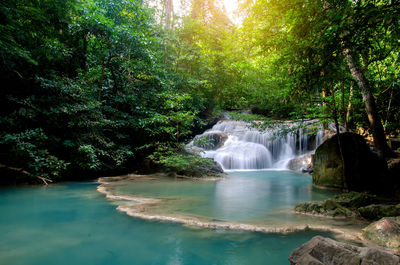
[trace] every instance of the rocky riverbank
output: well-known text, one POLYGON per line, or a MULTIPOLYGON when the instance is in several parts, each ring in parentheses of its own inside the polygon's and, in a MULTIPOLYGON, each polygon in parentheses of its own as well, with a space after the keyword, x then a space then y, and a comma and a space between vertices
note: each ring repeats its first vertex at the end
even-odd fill
POLYGON ((313 161, 314 170, 313 175, 313 184, 318 187, 352 192, 344 193, 322 201, 301 203, 295 206, 296 213, 339 219, 367 220, 373 222, 360 231, 359 237, 366 247, 360 247, 320 237, 316 237, 299 248, 293 251, 289 259, 292 265, 314 264, 319 265, 342 264, 393 264, 400 265, 400 239, 400 184, 399 180, 400 164, 399 157, 386 160, 371 147, 367 143, 361 136, 351 133, 342 133, 339 142, 337 134, 326 140, 316 151, 313 161))
POLYGON ((396 265, 400 264, 400 257, 396 255, 386 251, 374 248, 364 247, 359 247, 337 241, 319 236, 317 236, 312 239, 293 251, 290 255, 289 260, 292 265, 368 265, 396 265))
POLYGON ((362 238, 366 244, 388 248, 397 251, 400 247, 400 204, 397 202, 390 202, 382 200, 373 195, 355 192, 351 192, 349 193, 341 194, 320 202, 309 202, 301 203, 295 206, 295 211, 299 213, 334 218, 351 218, 369 220, 371 221, 378 220, 362 230, 362 238))
POLYGON ((384 217, 400 216, 400 202, 392 202, 380 199, 376 196, 364 193, 354 192, 347 193, 341 194, 326 200, 318 202, 306 202, 295 205, 295 211, 299 213, 339 218, 348 218, 346 217, 362 218, 368 220, 377 220, 384 217))

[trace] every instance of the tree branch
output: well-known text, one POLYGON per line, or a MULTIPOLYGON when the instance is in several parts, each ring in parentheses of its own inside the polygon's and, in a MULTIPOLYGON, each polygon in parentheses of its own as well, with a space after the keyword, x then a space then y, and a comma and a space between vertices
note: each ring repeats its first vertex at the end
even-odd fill
MULTIPOLYGON (((0 164, 0 168, 5 168, 12 171, 18 172, 31 177, 33 175, 27 171, 22 168, 18 168, 12 167, 2 164, 0 164)), ((46 185, 48 185, 48 182, 54 182, 50 179, 39 176, 33 176, 35 177, 39 179, 46 185)))

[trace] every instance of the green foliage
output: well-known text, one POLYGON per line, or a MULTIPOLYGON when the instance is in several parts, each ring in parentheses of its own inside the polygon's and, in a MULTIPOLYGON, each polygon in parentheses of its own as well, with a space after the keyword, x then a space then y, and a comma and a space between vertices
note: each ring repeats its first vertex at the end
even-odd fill
POLYGON ((196 146, 201 147, 207 150, 215 146, 215 140, 206 136, 203 136, 199 137, 195 137, 193 140, 193 145, 196 146))
MULTIPOLYGON (((310 118, 329 119, 336 117, 340 121, 354 127, 365 127, 367 120, 360 93, 356 93, 350 98, 350 87, 356 89, 357 85, 350 72, 342 50, 346 48, 351 49, 355 58, 359 59, 369 83, 379 103, 378 108, 382 118, 388 115, 385 110, 388 105, 390 91, 385 90, 397 77, 399 64, 397 51, 400 27, 398 21, 399 5, 390 1, 316 1, 274 1, 258 0, 248 11, 248 16, 243 24, 241 35, 244 40, 244 47, 251 56, 255 67, 265 79, 260 78, 261 86, 257 87, 250 102, 258 108, 271 115, 299 118, 306 116, 310 118), (346 117, 350 101, 352 104, 351 117, 346 117)), ((391 111, 389 117, 396 119, 393 115, 391 111)))
MULTIPOLYGON (((58 178, 68 164, 64 161, 49 153, 45 146, 45 143, 48 138, 41 129, 35 129, 33 130, 27 130, 21 133, 7 134, 2 134, 0 144, 1 146, 5 146, 13 158, 19 160, 18 164, 14 164, 14 166, 21 166, 25 167, 27 172, 33 177, 39 176, 46 178, 58 178)), ((6 160, 1 161, 7 165, 13 162, 9 156, 6 160)))
POLYGON ((192 128, 202 123, 198 116, 205 108, 204 95, 194 89, 203 83, 175 72, 173 67, 163 60, 169 56, 164 38, 168 37, 155 25, 150 11, 139 1, 108 1, 98 0, 76 1, 3 1, 0 5, 0 61, 0 76, 2 97, 0 101, 1 123, 0 162, 8 166, 21 168, 36 176, 52 178, 67 174, 96 174, 129 169, 154 150, 153 144, 156 140, 162 144, 173 142, 177 143, 189 137, 192 128))
POLYGON ((398 77, 400 65, 398 50, 400 33, 398 4, 391 1, 338 1, 258 0, 244 8, 246 17, 242 25, 234 25, 214 1, 193 0, 190 12, 182 17, 179 25, 162 27, 154 14, 142 1, 70 0, 61 1, 5 0, 0 2, 0 113, 0 163, 26 170, 33 176, 53 178, 70 174, 98 174, 130 169, 156 151, 151 158, 168 167, 182 170, 190 165, 207 163, 199 158, 182 154, 180 144, 192 137, 193 129, 202 127, 210 117, 221 115, 222 110, 236 110, 251 109, 260 116, 231 113, 232 118, 245 121, 262 120, 265 126, 272 125, 269 118, 290 119, 337 119, 352 128, 364 127, 368 124, 361 95, 351 74, 343 54, 344 48, 349 48, 362 67, 377 102, 378 111, 384 120, 388 133, 398 134, 400 127, 398 77), (165 149, 156 146, 170 146, 165 149))
POLYGON ((271 121, 271 119, 267 117, 261 115, 255 114, 246 113, 240 112, 228 112, 227 114, 231 120, 239 120, 249 122, 266 122, 271 121))
POLYGON ((159 145, 156 151, 148 157, 158 164, 163 166, 168 171, 180 174, 185 174, 192 175, 196 173, 192 171, 195 168, 208 168, 212 167, 214 163, 213 160, 196 155, 185 153, 181 148, 179 153, 175 147, 167 146, 163 145, 159 145))

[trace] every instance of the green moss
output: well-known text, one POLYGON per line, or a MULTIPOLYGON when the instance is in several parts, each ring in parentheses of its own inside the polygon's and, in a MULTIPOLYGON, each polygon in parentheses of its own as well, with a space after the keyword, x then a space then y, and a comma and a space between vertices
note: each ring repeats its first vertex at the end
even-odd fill
POLYGON ((381 246, 396 249, 400 247, 400 217, 386 217, 372 223, 363 229, 363 233, 364 237, 381 246))
POLYGON ((334 210, 340 206, 338 203, 330 199, 326 200, 325 200, 322 205, 324 208, 325 209, 329 211, 332 210, 334 210))
MULTIPOLYGON (((296 211, 301 212, 313 214, 320 214, 335 217, 355 217, 360 215, 358 209, 359 207, 368 205, 377 200, 376 196, 363 193, 355 192, 350 192, 337 195, 331 198, 321 202, 307 202, 296 205, 295 208, 296 211)), ((393 215, 398 213, 391 208, 393 215)), ((400 216, 400 205, 395 208, 399 210, 399 214, 400 216)))
POLYGON ((350 217, 355 215, 355 212, 354 212, 349 209, 342 206, 338 205, 338 207, 334 209, 333 213, 332 211, 332 216, 336 217, 337 216, 341 216, 350 217))
POLYGON ((348 192, 350 193, 345 193, 334 196, 332 199, 341 205, 345 207, 352 208, 357 208, 375 203, 377 200, 375 195, 370 195, 365 193, 355 192, 348 192))
POLYGON ((376 220, 385 217, 389 217, 400 216, 400 205, 390 205, 372 204, 374 205, 369 205, 364 207, 360 207, 358 210, 361 216, 362 217, 369 220, 376 220))

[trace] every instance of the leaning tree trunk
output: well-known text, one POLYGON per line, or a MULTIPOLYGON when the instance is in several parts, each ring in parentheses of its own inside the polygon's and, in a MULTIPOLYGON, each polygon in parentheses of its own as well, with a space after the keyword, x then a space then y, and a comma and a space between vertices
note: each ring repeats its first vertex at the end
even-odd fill
POLYGON ((370 125, 370 129, 372 130, 373 138, 375 147, 383 153, 387 157, 393 156, 393 152, 387 144, 385 135, 381 120, 378 113, 373 95, 370 90, 369 85, 361 67, 358 61, 347 47, 342 51, 345 57, 351 73, 353 77, 357 83, 360 89, 366 109, 370 125))

